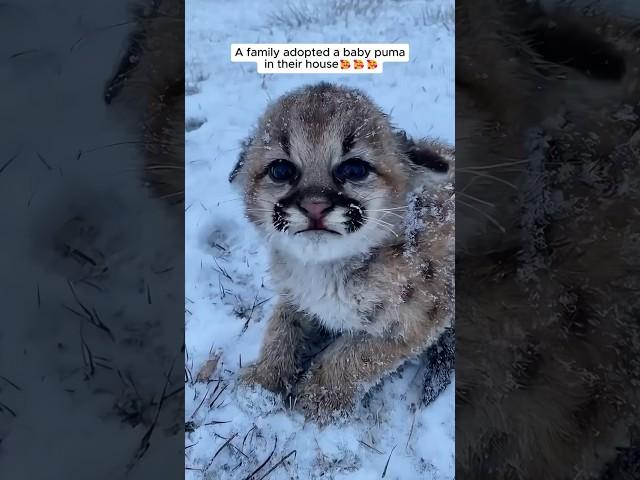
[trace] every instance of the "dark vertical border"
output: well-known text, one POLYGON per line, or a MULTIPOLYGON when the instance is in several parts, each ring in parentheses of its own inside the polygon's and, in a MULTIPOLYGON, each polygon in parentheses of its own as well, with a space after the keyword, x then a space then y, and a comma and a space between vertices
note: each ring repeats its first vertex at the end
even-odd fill
POLYGON ((456 346, 456 457, 458 478, 527 479, 551 478, 608 479, 639 478, 638 410, 640 365, 637 360, 640 348, 639 255, 640 102, 637 21, 611 11, 571 7, 553 11, 525 1, 459 0, 457 6, 457 63, 456 346))
POLYGON ((2 268, 0 346, 0 478, 182 478, 184 465, 183 374, 183 325, 184 313, 183 156, 184 36, 183 3, 172 0, 139 5, 123 0, 112 2, 0 2, 0 76, 2 83, 0 162, 0 264, 2 268), (172 161, 176 175, 157 177, 150 165, 172 161), (116 73, 123 73, 117 92, 108 90, 116 73), (149 58, 157 68, 144 70, 149 58), (164 61, 157 62, 160 48, 164 61))

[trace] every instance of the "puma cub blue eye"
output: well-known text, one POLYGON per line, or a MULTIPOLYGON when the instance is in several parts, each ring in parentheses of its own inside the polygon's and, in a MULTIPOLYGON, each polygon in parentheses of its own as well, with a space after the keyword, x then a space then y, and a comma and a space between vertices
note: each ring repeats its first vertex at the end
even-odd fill
POLYGON ((297 170, 296 166, 290 162, 286 160, 276 160, 269 165, 268 169, 268 173, 271 179, 276 182, 285 182, 290 180, 296 176, 297 170))
POLYGON ((342 163, 335 168, 334 173, 335 177, 341 182, 348 181, 359 181, 365 179, 369 174, 371 170, 371 166, 366 162, 358 158, 352 158, 342 163))

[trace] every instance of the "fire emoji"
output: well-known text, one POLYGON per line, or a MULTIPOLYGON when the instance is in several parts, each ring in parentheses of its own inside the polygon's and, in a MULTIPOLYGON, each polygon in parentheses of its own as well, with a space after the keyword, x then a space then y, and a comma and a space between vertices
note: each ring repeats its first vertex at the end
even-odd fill
POLYGON ((377 62, 376 60, 368 59, 367 62, 368 68, 369 70, 373 70, 377 68, 378 66, 377 62))
POLYGON ((350 60, 343 59, 341 60, 340 61, 340 66, 342 70, 344 70, 349 69, 351 65, 349 61, 350 60))
POLYGON ((364 63, 362 60, 358 59, 354 59, 354 68, 357 70, 363 69, 364 67, 364 63))

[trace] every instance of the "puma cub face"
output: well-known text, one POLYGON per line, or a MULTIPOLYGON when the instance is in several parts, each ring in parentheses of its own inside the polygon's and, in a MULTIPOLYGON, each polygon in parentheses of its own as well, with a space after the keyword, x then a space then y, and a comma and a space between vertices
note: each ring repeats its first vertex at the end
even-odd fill
POLYGON ((384 114, 360 91, 324 83, 295 90, 270 105, 247 142, 229 179, 243 190, 247 217, 258 229, 270 248, 272 277, 280 299, 269 322, 259 361, 244 373, 245 380, 295 397, 296 406, 315 419, 326 420, 332 412, 349 410, 357 392, 376 383, 408 359, 423 354, 451 324, 453 260, 453 192, 450 165, 453 161, 453 149, 433 141, 415 142, 392 128, 384 114))
POLYGON ((394 237, 399 225, 399 213, 405 204, 405 198, 411 183, 412 169, 400 151, 398 141, 382 112, 359 91, 323 84, 291 93, 270 106, 260 121, 255 134, 247 143, 238 165, 232 174, 232 179, 243 184, 247 216, 273 244, 305 263, 325 262, 364 253, 394 237))

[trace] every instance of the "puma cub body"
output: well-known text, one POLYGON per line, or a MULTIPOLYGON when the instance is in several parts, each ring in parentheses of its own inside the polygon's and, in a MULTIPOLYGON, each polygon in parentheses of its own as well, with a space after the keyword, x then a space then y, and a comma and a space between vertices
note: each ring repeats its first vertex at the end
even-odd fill
POLYGON ((452 325, 454 245, 453 149, 436 141, 415 142, 393 129, 385 115, 360 91, 324 83, 295 90, 270 105, 245 145, 230 180, 242 189, 247 215, 270 247, 272 277, 280 298, 268 325, 259 360, 244 373, 244 380, 292 396, 295 406, 314 419, 326 420, 335 412, 348 412, 358 395, 409 359, 422 355, 452 325))

